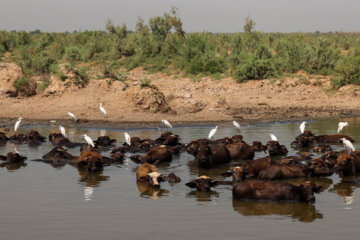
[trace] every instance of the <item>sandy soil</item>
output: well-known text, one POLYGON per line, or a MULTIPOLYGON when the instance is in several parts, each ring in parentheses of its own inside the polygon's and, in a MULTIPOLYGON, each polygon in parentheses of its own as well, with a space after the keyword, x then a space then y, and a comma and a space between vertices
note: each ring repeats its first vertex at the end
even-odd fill
POLYGON ((2 63, 0 67, 0 118, 12 120, 21 116, 25 119, 32 120, 70 119, 67 115, 68 111, 72 112, 83 121, 93 121, 115 123, 123 122, 132 123, 158 122, 164 119, 175 122, 241 121, 262 121, 303 119, 329 117, 347 117, 360 115, 360 86, 346 86, 335 92, 328 91, 331 77, 317 76, 308 76, 302 73, 284 79, 251 81, 241 84, 232 79, 213 80, 209 78, 203 78, 196 81, 191 79, 161 74, 148 74, 140 68, 131 71, 127 80, 128 88, 122 82, 116 81, 108 86, 107 79, 91 80, 85 88, 77 88, 69 78, 64 82, 55 76, 51 76, 51 83, 46 91, 31 97, 10 97, 6 94, 7 90, 12 88, 12 82, 21 76, 21 71, 16 65, 2 63), (152 87, 140 88, 143 79, 150 79, 152 87), (100 101, 109 113, 104 117, 99 110, 100 101))

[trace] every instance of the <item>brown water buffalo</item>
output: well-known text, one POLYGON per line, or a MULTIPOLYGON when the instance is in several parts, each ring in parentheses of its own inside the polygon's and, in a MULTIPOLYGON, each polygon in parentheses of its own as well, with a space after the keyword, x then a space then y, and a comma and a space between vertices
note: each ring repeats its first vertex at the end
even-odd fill
POLYGON ((253 159, 255 155, 254 148, 251 146, 245 143, 240 142, 238 143, 234 143, 225 145, 226 149, 229 151, 231 159, 234 160, 246 160, 253 159))
POLYGON ((153 186, 159 187, 160 186, 160 182, 163 181, 162 175, 158 170, 156 166, 151 164, 146 163, 142 163, 137 169, 136 175, 137 179, 137 181, 150 184, 153 186))
MULTIPOLYGON (((241 171, 244 171, 246 177, 257 177, 261 171, 273 165, 277 165, 278 163, 277 161, 272 159, 269 157, 265 157, 263 158, 257 159, 250 162, 245 163, 241 168, 236 171, 238 171, 238 175, 242 175, 241 171)), ((236 178, 235 181, 238 181, 236 178)))
POLYGON ((48 138, 51 143, 56 146, 64 146, 68 148, 74 148, 82 145, 82 143, 75 143, 71 142, 68 138, 64 137, 62 134, 58 133, 51 133, 48 138))
POLYGON ((175 175, 175 173, 171 172, 170 174, 169 172, 168 178, 168 182, 173 183, 177 183, 181 181, 181 178, 175 175))
POLYGON ((43 142, 45 142, 46 138, 47 137, 42 136, 39 132, 32 130, 26 134, 25 138, 26 142, 30 145, 38 145, 42 143, 43 142))
POLYGON ((55 146, 51 151, 44 155, 43 155, 42 159, 49 163, 67 163, 74 160, 76 157, 67 152, 68 151, 60 146, 55 146))
POLYGON ((214 165, 218 164, 227 163, 231 161, 231 157, 229 152, 224 144, 213 144, 205 145, 207 144, 202 144, 198 146, 197 151, 195 158, 199 167, 206 168, 212 167, 214 165))
POLYGON ((332 151, 332 149, 330 145, 326 145, 322 144, 322 145, 317 146, 313 148, 313 151, 317 153, 324 153, 330 151, 332 151))
POLYGON ((245 143, 243 140, 243 136, 241 135, 236 135, 232 136, 232 141, 233 143, 237 143, 240 142, 245 143))
POLYGON ((27 160, 27 157, 23 156, 22 156, 19 154, 14 152, 10 152, 5 156, 0 156, 0 160, 4 161, 4 163, 9 164, 19 163, 23 162, 27 160))
POLYGON ((139 157, 140 162, 143 163, 148 163, 153 164, 156 162, 168 162, 172 160, 172 155, 169 149, 165 146, 157 146, 155 147, 154 147, 149 151, 145 154, 139 157))
POLYGON ((298 165, 292 164, 290 165, 273 165, 263 170, 259 173, 258 178, 261 180, 271 180, 280 179, 293 178, 308 177, 310 174, 309 170, 306 166, 302 165, 298 165))
POLYGON ((110 137, 108 136, 101 136, 99 137, 98 138, 98 139, 94 141, 95 146, 98 147, 108 147, 113 145, 116 141, 115 139, 110 139, 110 137))
POLYGON ((298 135, 295 139, 296 140, 291 143, 291 146, 304 147, 309 147, 314 146, 315 142, 316 144, 315 135, 309 130, 305 130, 303 134, 298 135))
POLYGON ((198 148, 200 145, 205 144, 211 144, 212 142, 211 140, 207 139, 197 139, 199 140, 194 140, 189 143, 190 144, 185 145, 185 150, 190 154, 194 156, 197 154, 198 148))
POLYGON ((9 140, 12 143, 17 144, 21 144, 25 142, 26 138, 24 134, 20 133, 18 134, 16 134, 10 137, 9 140))
POLYGON ((331 163, 327 162, 320 158, 315 158, 308 161, 308 165, 311 172, 311 176, 314 177, 331 176, 334 172, 334 167, 331 163))
POLYGON ((215 181, 210 178, 211 177, 205 176, 201 176, 196 179, 192 181, 185 184, 187 186, 190 188, 196 188, 198 192, 199 191, 202 192, 206 192, 211 191, 211 188, 216 186, 218 183, 218 181, 215 181))
POLYGON ((346 153, 339 153, 337 157, 337 170, 340 176, 347 176, 354 175, 358 172, 360 172, 360 161, 359 154, 360 156, 360 151, 355 151, 354 153, 353 151, 350 155, 346 153))
POLYGON ((266 152, 267 148, 265 145, 264 145, 259 141, 254 141, 252 146, 255 152, 266 152))
POLYGON ((180 143, 179 141, 180 139, 178 135, 176 135, 169 131, 162 133, 160 137, 155 140, 156 144, 163 145, 172 146, 179 145, 180 143))
POLYGON ((270 156, 282 155, 286 155, 288 152, 288 151, 285 145, 280 145, 278 141, 274 141, 272 140, 267 142, 266 148, 270 156))
POLYGON ((100 171, 103 169, 104 164, 104 160, 100 153, 100 152, 92 150, 91 151, 85 150, 83 150, 77 160, 77 164, 78 168, 89 171, 89 172, 100 171))
POLYGON ((2 145, 6 144, 9 139, 4 132, 0 132, 0 145, 2 145))
POLYGON ((323 135, 315 136, 315 141, 318 143, 343 143, 340 140, 340 139, 345 138, 351 142, 355 142, 352 138, 346 135, 340 134, 336 134, 332 135, 323 135))
POLYGON ((272 201, 284 201, 311 202, 315 201, 314 191, 316 193, 320 192, 321 188, 310 182, 306 182, 296 186, 290 183, 278 182, 249 181, 245 181, 235 185, 233 188, 233 198, 241 200, 272 201))

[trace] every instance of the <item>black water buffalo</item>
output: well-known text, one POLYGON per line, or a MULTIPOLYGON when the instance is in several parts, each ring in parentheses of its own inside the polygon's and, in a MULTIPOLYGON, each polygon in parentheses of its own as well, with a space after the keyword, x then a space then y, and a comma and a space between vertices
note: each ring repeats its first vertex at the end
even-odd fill
POLYGON ((278 179, 295 178, 306 177, 310 176, 311 173, 306 165, 300 165, 292 164, 290 165, 272 165, 265 169, 260 172, 258 178, 262 180, 273 180, 278 179))
POLYGON ((278 141, 274 141, 272 140, 267 142, 266 148, 270 156, 282 155, 286 155, 288 152, 288 151, 285 145, 280 145, 278 141))
POLYGON ((232 160, 246 160, 253 159, 255 155, 255 152, 253 147, 245 143, 239 142, 237 143, 233 143, 225 145, 225 146, 229 152, 230 156, 232 160))
POLYGON ((309 202, 314 202, 315 200, 314 192, 320 192, 321 188, 310 182, 306 182, 296 186, 290 183, 278 182, 249 181, 245 181, 235 185, 233 188, 233 198, 236 199, 250 200, 265 201, 286 201, 309 202))
POLYGON ((231 161, 231 157, 229 152, 225 145, 223 144, 210 144, 208 145, 204 144, 200 144, 197 149, 197 153, 195 156, 195 158, 199 167, 206 168, 212 167, 214 165, 218 164, 227 163, 231 161))
POLYGON ((210 178, 211 177, 205 176, 201 176, 196 179, 192 181, 185 184, 187 186, 191 188, 196 188, 198 192, 199 191, 202 192, 206 192, 211 191, 211 188, 216 186, 218 183, 218 181, 215 181, 210 178))

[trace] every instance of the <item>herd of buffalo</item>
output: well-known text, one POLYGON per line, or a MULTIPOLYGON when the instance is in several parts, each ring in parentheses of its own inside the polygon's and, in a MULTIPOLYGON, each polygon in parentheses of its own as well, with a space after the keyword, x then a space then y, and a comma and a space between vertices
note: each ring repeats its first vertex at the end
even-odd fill
MULTIPOLYGON (((345 138, 351 142, 355 142, 352 138, 344 134, 324 135, 315 135, 308 129, 294 139, 290 146, 300 151, 294 156, 287 156, 288 152, 286 147, 273 139, 264 144, 258 140, 250 144, 245 142, 241 134, 214 140, 206 139, 198 139, 186 144, 181 143, 179 136, 169 131, 163 132, 158 139, 141 139, 137 137, 131 137, 130 141, 116 148, 114 144, 116 140, 103 135, 94 141, 94 147, 84 143, 73 142, 60 133, 51 133, 47 139, 53 144, 54 148, 40 159, 33 160, 54 164, 70 164, 85 172, 99 172, 106 166, 124 161, 124 157, 126 153, 130 156, 130 159, 139 165, 136 171, 136 179, 139 183, 159 187, 162 181, 177 183, 182 180, 173 172, 165 176, 155 167, 159 163, 172 161, 173 156, 185 151, 194 157, 198 168, 215 168, 218 164, 230 166, 228 171, 223 173, 223 177, 229 177, 233 179, 228 181, 214 179, 207 176, 200 176, 185 184, 187 186, 201 192, 209 191, 218 185, 233 185, 233 199, 265 201, 292 201, 311 202, 315 201, 314 193, 320 192, 322 188, 309 181, 296 185, 285 182, 272 180, 330 176, 334 173, 344 176, 353 175, 360 171, 360 151, 334 151, 330 145, 341 143, 341 139, 345 138), (73 156, 66 149, 80 147, 80 156, 73 156), (254 159, 256 152, 265 152, 268 156, 258 159, 254 159), (110 157, 103 156, 101 152, 110 148, 113 147, 110 157), (311 152, 322 153, 321 157, 315 157, 311 152)), ((10 137, 0 131, 0 144, 5 144, 9 141, 15 144, 21 144, 38 145, 46 141, 46 137, 42 136, 39 132, 31 130, 27 134, 18 133, 10 137)), ((2 166, 14 164, 23 164, 27 158, 16 151, 0 157, 2 166)))

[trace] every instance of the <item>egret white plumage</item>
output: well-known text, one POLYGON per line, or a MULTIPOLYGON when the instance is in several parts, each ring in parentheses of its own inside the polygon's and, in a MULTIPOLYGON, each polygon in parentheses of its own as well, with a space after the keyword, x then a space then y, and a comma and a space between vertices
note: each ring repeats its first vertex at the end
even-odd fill
POLYGON ((130 146, 131 144, 131 136, 126 132, 125 131, 124 135, 126 143, 130 146))
POLYGON ((104 107, 103 107, 102 103, 99 103, 99 107, 102 114, 105 116, 107 113, 104 107))
POLYGON ((208 136, 208 140, 209 138, 211 140, 215 134, 218 128, 218 126, 215 127, 215 128, 211 130, 208 136))
POLYGON ((68 137, 66 135, 66 131, 64 127, 61 125, 59 125, 59 129, 61 133, 64 137, 68 137))
POLYGON ((271 138, 272 141, 278 141, 277 137, 273 134, 269 134, 271 138))
POLYGON ((345 149, 349 154, 354 151, 355 151, 355 148, 351 142, 345 138, 341 138, 340 140, 342 140, 343 144, 343 145, 345 149))
POLYGON ((338 130, 337 131, 338 133, 343 130, 343 128, 349 125, 348 122, 339 122, 338 125, 338 130))
POLYGON ((93 147, 95 147, 93 140, 86 134, 82 135, 84 136, 84 138, 88 145, 89 145, 93 147))
POLYGON ((15 124, 14 129, 16 133, 20 125, 21 121, 23 118, 20 117, 16 123, 15 124))
POLYGON ((300 124, 300 128, 299 126, 301 133, 302 134, 303 134, 305 130, 305 125, 308 123, 304 121, 300 124))
POLYGON ((238 131, 240 131, 240 125, 237 121, 233 121, 233 124, 238 131))
POLYGON ((167 127, 172 128, 172 126, 168 120, 162 120, 162 123, 167 126, 167 127))
POLYGON ((71 112, 68 112, 67 114, 76 121, 77 121, 77 119, 75 115, 71 112))

